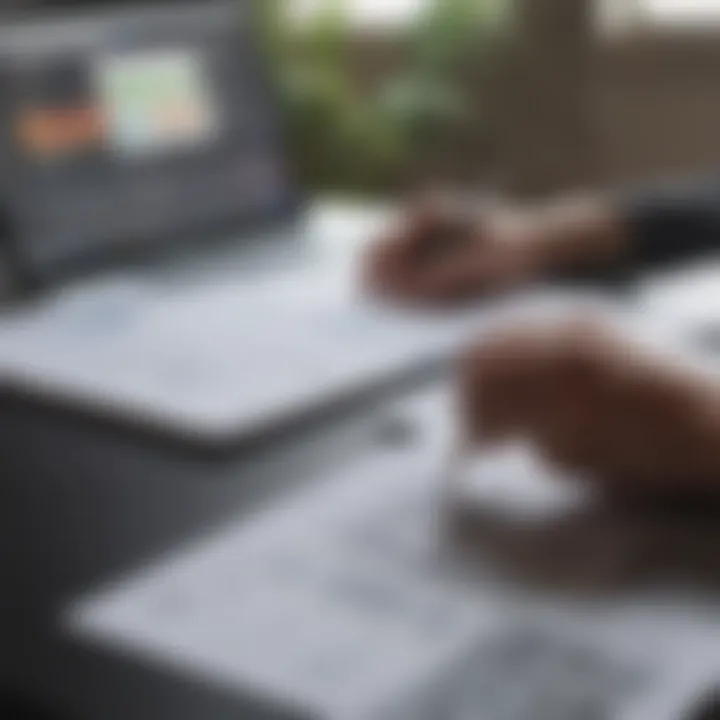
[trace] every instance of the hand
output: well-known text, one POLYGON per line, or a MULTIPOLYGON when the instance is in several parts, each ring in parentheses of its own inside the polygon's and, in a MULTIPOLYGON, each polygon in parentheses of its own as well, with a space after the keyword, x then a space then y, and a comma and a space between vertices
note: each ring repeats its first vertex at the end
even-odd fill
POLYGON ((391 232, 372 247, 365 264, 365 284, 373 293, 405 301, 439 303, 511 289, 558 271, 580 269, 613 262, 624 249, 625 239, 620 222, 609 207, 595 199, 569 199, 535 208, 486 203, 482 205, 463 203, 457 200, 435 196, 426 199, 410 208, 391 232))
POLYGON ((481 444, 520 438, 530 440, 544 459, 561 469, 593 479, 608 490, 619 494, 692 492, 713 489, 720 491, 720 387, 716 378, 679 363, 632 339, 607 322, 585 318, 566 320, 497 331, 469 352, 462 366, 459 390, 462 413, 470 439, 481 444))
POLYGON ((522 283, 539 274, 539 259, 533 251, 527 218, 518 210, 505 207, 487 205, 481 208, 465 205, 449 198, 431 197, 411 206, 391 232, 372 247, 365 265, 366 286, 374 293, 398 299, 425 302, 449 301, 490 292, 496 292, 522 283))

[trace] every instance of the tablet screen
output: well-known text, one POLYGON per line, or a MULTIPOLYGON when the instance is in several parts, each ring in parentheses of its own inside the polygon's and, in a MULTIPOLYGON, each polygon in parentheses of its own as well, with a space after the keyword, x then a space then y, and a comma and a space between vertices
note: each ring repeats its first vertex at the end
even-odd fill
POLYGON ((0 188, 17 227, 22 258, 40 275, 86 257, 109 255, 215 225, 278 215, 290 204, 291 194, 280 148, 276 118, 250 30, 249 15, 238 3, 204 2, 192 7, 137 8, 42 22, 36 19, 0 31, 0 86, 3 96, 0 154, 2 165, 0 188))

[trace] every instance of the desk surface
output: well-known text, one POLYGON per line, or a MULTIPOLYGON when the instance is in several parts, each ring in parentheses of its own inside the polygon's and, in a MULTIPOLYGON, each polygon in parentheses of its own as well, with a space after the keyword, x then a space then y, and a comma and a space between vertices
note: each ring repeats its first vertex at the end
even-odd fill
MULTIPOLYGON (((2 546, 14 548, 12 562, 3 565, 3 588, 11 589, 0 598, 0 624, 7 642, 0 656, 0 673, 12 683, 60 697, 75 671, 64 647, 56 647, 47 626, 62 601, 102 579, 132 567, 190 537, 201 534, 236 515, 250 512, 288 487, 312 483, 319 467, 330 465, 357 452, 359 437, 367 437, 381 407, 376 401, 357 408, 356 413, 317 424, 273 447, 212 459, 188 457, 105 426, 75 422, 37 407, 0 401, 0 458, 5 474, 0 493, 2 546)), ((329 231, 326 241, 342 262, 359 248, 335 246, 329 231)))
MULTIPOLYGON (((547 717, 675 720, 720 674, 720 632, 715 621, 717 586, 706 594, 643 583, 645 548, 637 555, 633 535, 652 539, 664 529, 638 516, 621 523, 609 516, 589 514, 581 496, 523 453, 483 459, 476 474, 474 536, 455 535, 453 518, 440 514, 445 451, 451 437, 448 395, 433 392, 397 402, 415 429, 406 441, 389 447, 379 443, 325 471, 313 486, 284 496, 259 515, 221 527, 85 596, 67 617, 82 642, 177 677, 179 698, 182 684, 201 685, 242 712, 245 697, 262 698, 282 717, 382 720, 397 718, 475 717, 482 708, 495 707, 486 717, 537 720, 532 711, 541 701, 553 703, 547 717), (627 560, 639 562, 637 584, 625 575, 627 560), (519 496, 536 501, 514 513, 519 496)), ((700 544, 716 546, 719 530, 713 526, 700 544)), ((652 545, 648 557, 672 556, 665 546, 652 545)), ((173 717, 194 718, 175 707, 173 717)), ((677 554, 689 549, 670 542, 677 554)), ((683 527, 694 536, 695 523, 683 527)))

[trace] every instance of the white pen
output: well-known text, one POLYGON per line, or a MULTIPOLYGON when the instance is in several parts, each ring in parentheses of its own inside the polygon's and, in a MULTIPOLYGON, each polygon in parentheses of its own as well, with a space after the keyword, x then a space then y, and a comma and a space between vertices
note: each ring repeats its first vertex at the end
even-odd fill
POLYGON ((472 448, 466 433, 462 431, 453 438, 443 461, 443 467, 441 471, 440 500, 442 511, 445 516, 451 518, 462 495, 462 485, 465 479, 467 467, 472 457, 472 448))

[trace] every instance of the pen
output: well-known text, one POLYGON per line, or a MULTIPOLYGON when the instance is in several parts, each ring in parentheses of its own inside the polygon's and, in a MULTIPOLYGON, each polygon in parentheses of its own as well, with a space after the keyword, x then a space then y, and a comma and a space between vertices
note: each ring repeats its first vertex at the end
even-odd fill
POLYGON ((440 480, 440 500, 443 513, 446 517, 451 517, 461 499, 461 494, 466 468, 472 456, 471 447, 466 434, 462 432, 452 439, 446 455, 443 461, 442 476, 440 480))

